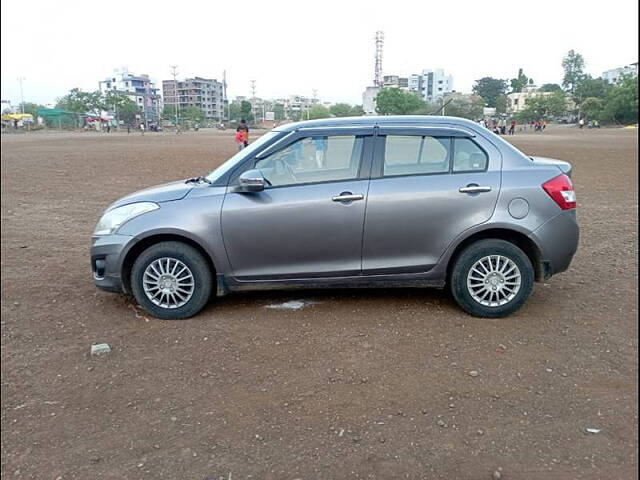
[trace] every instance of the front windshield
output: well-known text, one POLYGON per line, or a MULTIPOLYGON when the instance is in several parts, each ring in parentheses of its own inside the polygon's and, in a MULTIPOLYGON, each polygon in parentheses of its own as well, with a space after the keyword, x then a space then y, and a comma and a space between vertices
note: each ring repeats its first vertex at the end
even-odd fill
POLYGON ((222 177, 226 173, 233 168, 239 163, 254 152, 260 149, 274 138, 282 134, 284 132, 270 131, 260 137, 254 142, 250 144, 245 148, 239 151, 224 163, 207 175, 207 179, 213 183, 222 177))

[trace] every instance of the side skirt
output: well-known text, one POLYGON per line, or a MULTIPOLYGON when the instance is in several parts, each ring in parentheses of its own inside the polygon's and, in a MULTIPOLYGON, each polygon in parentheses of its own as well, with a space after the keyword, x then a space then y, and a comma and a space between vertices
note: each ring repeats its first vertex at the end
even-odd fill
POLYGON ((217 279, 217 296, 222 296, 234 292, 269 290, 325 289, 368 288, 444 288, 446 281, 442 278, 428 278, 428 274, 392 275, 381 275, 350 277, 275 280, 245 281, 239 282, 233 278, 218 274, 217 279))

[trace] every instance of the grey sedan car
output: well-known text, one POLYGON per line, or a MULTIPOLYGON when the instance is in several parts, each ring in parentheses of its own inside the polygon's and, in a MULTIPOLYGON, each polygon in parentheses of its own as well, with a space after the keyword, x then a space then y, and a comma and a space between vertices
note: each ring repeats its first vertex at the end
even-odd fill
POLYGON ((102 289, 132 293, 141 306, 160 319, 183 319, 198 313, 214 295, 247 290, 336 287, 449 287, 460 308, 477 317, 501 317, 518 310, 532 293, 533 284, 567 269, 578 246, 576 202, 569 163, 546 158, 530 157, 481 126, 460 118, 428 116, 385 116, 319 120, 288 124, 268 132, 208 175, 157 186, 128 195, 109 206, 98 223, 92 238, 91 263, 95 284, 102 289))

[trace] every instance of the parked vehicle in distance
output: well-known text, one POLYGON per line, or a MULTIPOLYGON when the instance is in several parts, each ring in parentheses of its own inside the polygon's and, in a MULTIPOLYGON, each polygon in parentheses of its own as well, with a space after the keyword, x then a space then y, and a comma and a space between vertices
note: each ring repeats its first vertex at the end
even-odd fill
POLYGON ((131 194, 110 205, 98 223, 92 238, 91 263, 95 284, 102 289, 132 293, 141 306, 160 319, 182 319, 197 314, 214 295, 253 289, 393 286, 450 287, 453 297, 466 312, 479 317, 502 317, 519 309, 529 296, 535 283, 567 269, 577 248, 579 233, 570 164, 559 160, 527 156, 496 135, 470 121, 452 117, 422 116, 390 116, 329 119, 286 124, 265 134, 208 175, 162 185, 131 194))

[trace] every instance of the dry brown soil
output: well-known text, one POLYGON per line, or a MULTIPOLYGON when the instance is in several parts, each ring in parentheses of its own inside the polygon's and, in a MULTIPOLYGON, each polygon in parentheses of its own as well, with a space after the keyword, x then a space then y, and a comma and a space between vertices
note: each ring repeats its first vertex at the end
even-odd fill
POLYGON ((444 291, 418 289, 274 292, 232 295, 213 302, 196 319, 168 322, 147 318, 128 297, 95 290, 88 265, 89 239, 97 217, 108 203, 132 190, 209 171, 234 152, 233 132, 211 131, 137 134, 45 133, 2 135, 2 284, 2 479, 327 479, 360 478, 490 479, 500 467, 502 479, 637 479, 638 452, 637 131, 620 129, 584 130, 558 126, 541 133, 517 133, 511 141, 528 153, 572 161, 579 202, 581 246, 569 271, 535 286, 532 298, 518 314, 499 320, 479 320, 465 315, 444 291), (98 358, 89 356, 90 344, 98 341, 112 344, 112 354, 98 358), (271 309, 266 306, 301 299, 314 302, 300 310, 271 309), (585 433, 587 426, 602 430, 596 434, 585 433))

